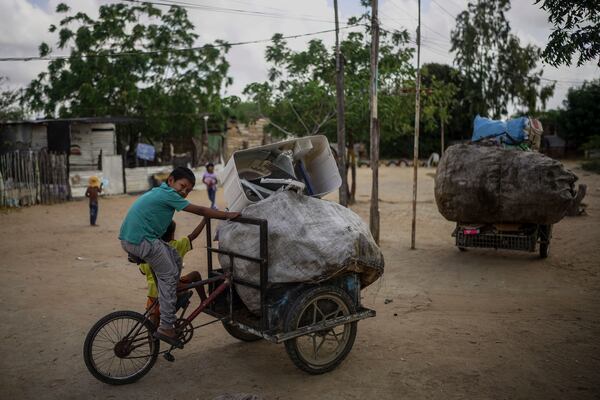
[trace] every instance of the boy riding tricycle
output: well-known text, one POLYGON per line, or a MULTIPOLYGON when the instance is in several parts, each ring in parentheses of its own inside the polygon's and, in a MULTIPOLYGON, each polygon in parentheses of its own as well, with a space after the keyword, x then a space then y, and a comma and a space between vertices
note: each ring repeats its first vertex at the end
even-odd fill
MULTIPOLYGON (((285 343, 287 352, 297 367, 311 374, 325 373, 337 367, 351 350, 356 334, 358 320, 375 316, 375 311, 361 307, 360 287, 377 279, 383 271, 383 258, 363 222, 350 211, 336 204, 306 197, 309 201, 299 194, 272 196, 273 202, 293 202, 298 209, 305 208, 299 219, 317 218, 304 226, 299 222, 291 223, 292 216, 287 212, 285 224, 297 229, 324 229, 325 215, 332 215, 337 221, 330 221, 333 238, 345 237, 337 251, 348 256, 343 265, 327 265, 335 271, 316 280, 282 281, 269 268, 269 230, 266 218, 241 217, 238 212, 223 212, 189 204, 185 198, 193 187, 195 179, 190 169, 176 169, 165 183, 140 197, 131 208, 121 230, 120 238, 129 260, 138 264, 148 263, 151 268, 146 268, 158 286, 158 299, 151 302, 144 313, 121 311, 111 313, 101 319, 90 329, 84 344, 84 358, 87 368, 97 379, 110 384, 126 384, 138 380, 152 368, 161 353, 167 361, 174 361, 173 350, 183 348, 192 338, 196 329, 220 321, 228 333, 243 341, 266 340, 276 343, 285 343), (182 263, 177 251, 161 240, 171 221, 175 210, 183 210, 204 216, 206 221, 207 279, 182 282, 180 278, 182 263), (257 234, 242 234, 245 240, 232 240, 238 243, 255 243, 254 255, 232 250, 223 245, 224 237, 229 235, 233 226, 253 226, 257 234), (220 248, 214 248, 210 219, 231 219, 220 232, 220 248), (258 294, 258 309, 251 309, 239 295, 241 288, 249 288, 258 294), (373 264, 368 280, 359 278, 361 256, 366 256, 373 264), (238 264, 257 266, 257 279, 239 274, 238 264), (197 291, 201 302, 196 308, 188 312, 193 290, 197 291), (215 319, 196 325, 192 324, 201 312, 215 319), (213 268, 213 253, 218 254, 223 268, 213 268), (160 305, 160 323, 158 328, 153 320, 160 305), (168 344, 166 350, 160 351, 160 340, 168 344), (341 222, 339 216, 352 213, 341 222), (324 215, 317 215, 322 205, 324 215)), ((271 236, 274 249, 282 249, 281 234, 271 236)), ((307 268, 318 264, 319 260, 313 258, 305 264, 307 268)), ((323 235, 307 235, 319 241, 323 235)), ((276 219, 276 226, 281 227, 281 219, 276 219)), ((298 235, 290 235, 291 240, 298 240, 298 235)))

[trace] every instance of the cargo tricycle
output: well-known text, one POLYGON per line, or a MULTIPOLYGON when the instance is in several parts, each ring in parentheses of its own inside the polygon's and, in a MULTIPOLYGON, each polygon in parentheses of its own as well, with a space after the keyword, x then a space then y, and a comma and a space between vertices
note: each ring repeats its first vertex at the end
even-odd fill
MULTIPOLYGON (((211 220, 207 218, 206 231, 208 275, 206 279, 180 286, 177 299, 178 317, 175 327, 184 346, 191 341, 197 329, 219 322, 231 336, 242 341, 250 342, 262 339, 275 343, 284 343, 288 355, 297 367, 310 374, 321 374, 332 370, 340 364, 352 349, 357 331, 357 324, 359 320, 375 316, 375 311, 362 307, 360 300, 360 279, 355 273, 348 273, 317 284, 307 283, 269 283, 268 224, 266 220, 238 217, 232 223, 251 224, 258 227, 260 238, 259 257, 252 257, 212 247, 211 220), (235 276, 235 259, 242 259, 260 264, 260 274, 258 283, 246 281, 235 276), (260 312, 256 314, 248 310, 234 290, 239 285, 257 289, 260 295, 260 312), (229 258, 232 268, 225 270, 213 267, 213 257, 215 253, 229 258), (188 313, 193 290, 200 287, 206 289, 197 307, 188 313), (195 318, 202 313, 210 316, 211 320, 194 325, 195 318)), ((152 304, 145 312, 117 311, 102 317, 90 330, 84 342, 84 358, 86 366, 93 376, 105 383, 117 385, 135 382, 149 372, 160 354, 168 361, 173 362, 175 347, 168 345, 165 350, 160 350, 160 342, 152 336, 156 328, 149 318, 153 309, 158 304, 152 304)), ((130 261, 139 263, 144 261, 130 256, 130 261)))

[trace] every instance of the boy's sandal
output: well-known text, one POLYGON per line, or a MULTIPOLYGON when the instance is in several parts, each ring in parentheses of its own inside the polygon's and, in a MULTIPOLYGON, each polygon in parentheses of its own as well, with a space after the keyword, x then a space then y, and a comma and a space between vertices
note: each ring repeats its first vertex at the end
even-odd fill
POLYGON ((179 340, 170 336, 163 334, 158 330, 156 330, 153 335, 155 339, 159 339, 176 348, 183 349, 183 343, 179 340))

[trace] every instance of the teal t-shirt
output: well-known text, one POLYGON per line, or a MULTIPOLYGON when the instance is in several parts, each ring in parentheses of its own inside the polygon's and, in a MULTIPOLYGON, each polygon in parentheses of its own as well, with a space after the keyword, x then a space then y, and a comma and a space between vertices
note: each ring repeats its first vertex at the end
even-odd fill
POLYGON ((151 241, 161 237, 166 231, 172 220, 175 210, 179 211, 191 204, 167 184, 164 183, 159 186, 147 192, 135 201, 129 210, 121 226, 119 237, 120 240, 124 240, 133 244, 139 244, 145 239, 151 241))

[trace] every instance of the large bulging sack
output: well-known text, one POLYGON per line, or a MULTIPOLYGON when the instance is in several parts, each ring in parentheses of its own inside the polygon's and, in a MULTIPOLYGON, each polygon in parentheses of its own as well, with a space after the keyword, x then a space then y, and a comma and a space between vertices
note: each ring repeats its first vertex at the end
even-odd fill
MULTIPOLYGON (((383 255, 374 240, 367 225, 351 210, 332 202, 306 196, 289 191, 283 191, 245 208, 242 212, 243 216, 268 220, 269 282, 276 283, 310 282, 317 283, 348 271, 356 272, 360 275, 361 287, 365 287, 382 276, 384 265, 383 255)), ((254 257, 259 257, 259 226, 238 223, 227 221, 218 228, 219 248, 254 257)), ((259 264, 239 259, 234 259, 234 276, 258 284, 260 275, 259 264)), ((236 290, 250 311, 256 312, 260 311, 260 299, 257 290, 236 284, 236 290)), ((228 256, 219 255, 219 260, 222 267, 227 270, 231 268, 228 256)))
POLYGON ((523 223, 552 224, 562 220, 575 197, 574 183, 578 178, 558 161, 536 152, 526 152, 515 149, 507 149, 495 146, 484 146, 469 144, 453 145, 447 149, 438 166, 435 181, 435 197, 439 212, 448 220, 466 223, 523 223))

